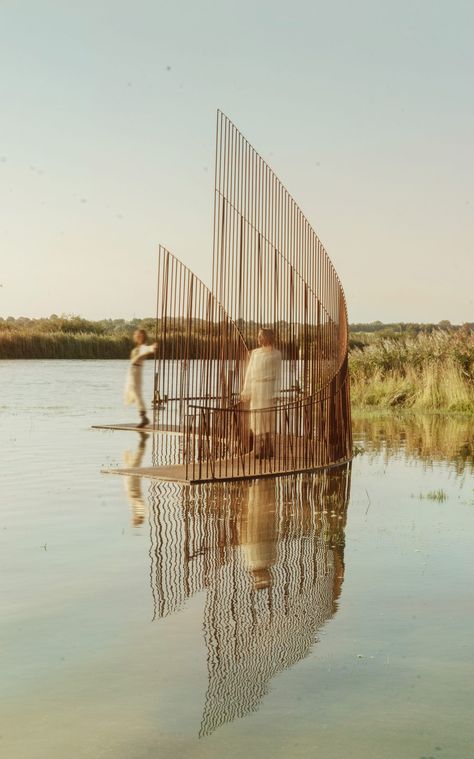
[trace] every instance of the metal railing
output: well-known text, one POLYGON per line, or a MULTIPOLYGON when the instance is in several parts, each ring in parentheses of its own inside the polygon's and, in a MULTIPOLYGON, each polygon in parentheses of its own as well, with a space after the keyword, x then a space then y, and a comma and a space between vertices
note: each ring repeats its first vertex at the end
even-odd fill
POLYGON ((238 404, 228 407, 190 405, 185 419, 183 452, 186 478, 192 481, 205 481, 217 479, 234 479, 304 471, 347 461, 351 458, 352 444, 349 421, 347 417, 348 395, 347 365, 327 386, 313 397, 303 397, 252 412, 238 404), (265 423, 270 431, 258 436, 252 434, 250 419, 251 414, 265 416, 265 423), (344 429, 346 434, 339 434, 344 429))

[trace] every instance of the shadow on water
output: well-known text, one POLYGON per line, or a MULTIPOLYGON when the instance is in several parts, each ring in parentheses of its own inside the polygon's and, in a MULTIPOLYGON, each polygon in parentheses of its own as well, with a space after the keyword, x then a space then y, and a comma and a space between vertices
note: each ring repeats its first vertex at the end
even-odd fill
POLYGON ((306 657, 317 640, 318 631, 336 613, 344 575, 344 534, 350 489, 350 466, 314 475, 207 485, 193 488, 172 483, 152 482, 149 492, 150 536, 150 580, 156 619, 179 611, 187 599, 200 591, 206 591, 203 626, 207 654, 208 682, 200 731, 201 738, 222 725, 256 710, 275 675, 306 657))

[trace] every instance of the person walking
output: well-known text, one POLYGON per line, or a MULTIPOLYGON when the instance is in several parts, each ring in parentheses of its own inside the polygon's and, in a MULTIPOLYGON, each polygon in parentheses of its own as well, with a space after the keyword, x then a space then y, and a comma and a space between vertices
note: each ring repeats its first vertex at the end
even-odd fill
POLYGON ((255 456, 260 459, 272 458, 274 454, 272 437, 275 431, 275 407, 278 403, 281 385, 281 365, 282 359, 280 351, 275 348, 275 336, 273 330, 261 328, 258 334, 258 348, 252 351, 241 395, 242 401, 249 401, 250 417, 250 427, 253 433, 255 456))
POLYGON ((133 339, 135 346, 132 350, 130 356, 130 363, 127 375, 125 390, 125 405, 136 403, 141 419, 137 426, 139 428, 146 427, 150 422, 146 414, 146 406, 143 398, 142 385, 143 361, 148 357, 156 353, 157 344, 147 345, 147 332, 143 329, 136 329, 133 335, 133 339))

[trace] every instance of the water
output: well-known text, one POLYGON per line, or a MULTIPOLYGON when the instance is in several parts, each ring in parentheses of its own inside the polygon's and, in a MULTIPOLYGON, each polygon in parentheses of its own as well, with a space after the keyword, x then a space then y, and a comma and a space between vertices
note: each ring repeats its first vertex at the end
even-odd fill
MULTIPOLYGON (((314 476, 191 489, 100 473, 101 469, 152 460, 152 436, 91 430, 91 424, 134 421, 136 412, 121 407, 125 362, 0 362, 2 463, 0 529, 0 587, 1 755, 12 759, 188 757, 299 757, 399 759, 467 759, 474 756, 472 639, 474 632, 472 535, 474 526, 473 431, 469 420, 435 417, 355 419, 355 444, 365 452, 355 457, 352 468, 314 476)), ((148 398, 151 393, 151 366, 147 367, 148 398)))

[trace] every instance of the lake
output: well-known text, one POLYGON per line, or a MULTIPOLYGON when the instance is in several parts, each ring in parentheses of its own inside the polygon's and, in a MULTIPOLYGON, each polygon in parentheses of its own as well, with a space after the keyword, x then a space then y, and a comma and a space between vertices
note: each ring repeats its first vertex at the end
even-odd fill
MULTIPOLYGON (((1 713, 0 748, 7 759, 231 757, 323 757, 327 759, 467 759, 474 756, 474 667, 473 538, 474 532, 473 423, 464 417, 355 415, 354 437, 358 453, 351 466, 317 474, 271 480, 191 487, 102 473, 104 469, 151 464, 158 454, 152 435, 91 429, 91 424, 131 422, 138 418, 134 410, 122 406, 126 361, 0 361, 0 414, 2 446, 0 620, 1 713)), ((151 397, 152 366, 146 366, 147 397, 151 397)))

